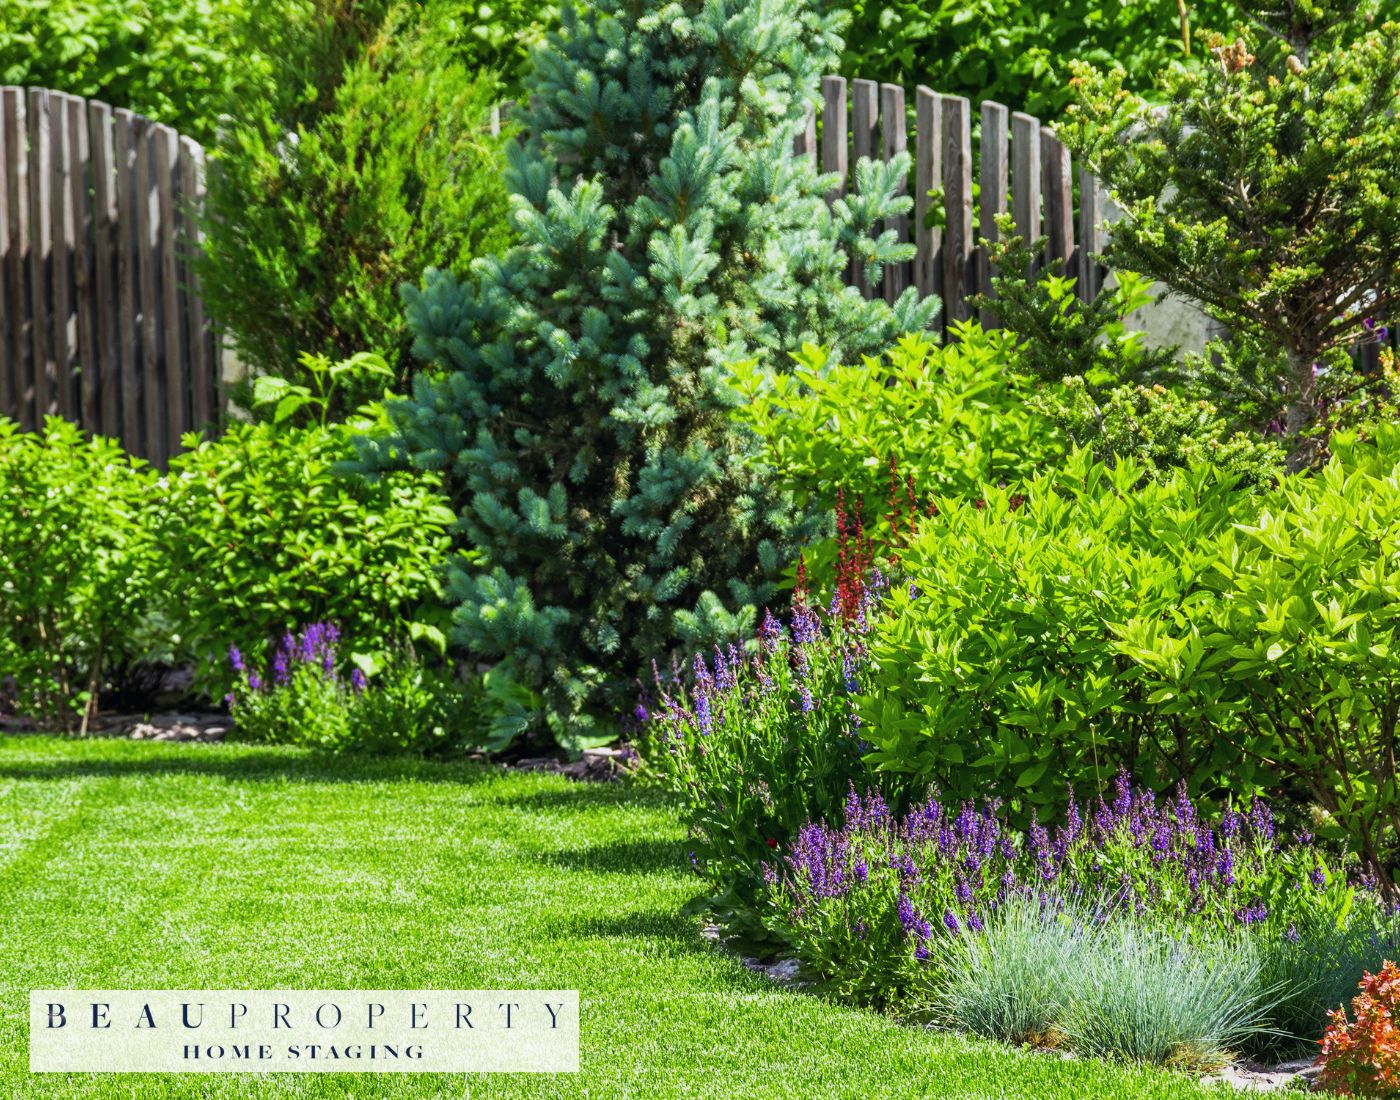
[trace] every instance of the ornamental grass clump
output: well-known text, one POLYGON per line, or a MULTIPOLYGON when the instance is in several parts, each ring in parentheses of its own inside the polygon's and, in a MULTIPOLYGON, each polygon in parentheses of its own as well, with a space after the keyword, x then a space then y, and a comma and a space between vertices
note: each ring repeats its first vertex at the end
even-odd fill
POLYGON ((931 987, 931 1016, 942 1025, 979 1036, 1017 1044, 1053 1047, 1064 1045, 1061 1021, 1077 986, 1091 942, 1085 921, 1069 919, 1064 906, 1047 899, 1012 895, 985 922, 983 934, 939 937, 932 961, 939 980, 931 987))
POLYGON ((1277 992, 1262 985, 1259 954, 1248 938, 1216 931, 1187 937, 1162 926, 1139 921, 1109 921, 1091 929, 1060 1024, 1069 1045, 1079 1054, 1167 1065, 1189 1070, 1209 1070, 1226 1064, 1239 1046, 1260 1032, 1277 992))

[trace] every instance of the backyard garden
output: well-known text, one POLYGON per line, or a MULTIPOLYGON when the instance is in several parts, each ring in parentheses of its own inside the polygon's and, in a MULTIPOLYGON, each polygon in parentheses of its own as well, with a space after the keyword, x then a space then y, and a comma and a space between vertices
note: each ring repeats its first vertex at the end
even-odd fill
POLYGON ((0 1090, 6 1096, 565 1096, 1207 1098, 1265 1089, 1400 1098, 1400 1, 1300 0, 932 3, 804 0, 140 0, 0 0, 0 1090), (30 1072, 30 990, 578 990, 578 1074, 159 1074, 30 1072))

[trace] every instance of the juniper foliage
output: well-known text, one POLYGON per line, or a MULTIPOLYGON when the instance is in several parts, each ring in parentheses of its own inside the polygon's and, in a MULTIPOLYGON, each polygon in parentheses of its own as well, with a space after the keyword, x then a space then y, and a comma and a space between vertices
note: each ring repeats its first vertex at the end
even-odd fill
POLYGON ((898 191, 909 162, 861 163, 851 196, 828 205, 823 196, 834 184, 791 150, 821 76, 834 61, 840 21, 805 0, 603 0, 578 7, 566 0, 556 29, 534 59, 520 125, 529 140, 512 151, 507 175, 519 245, 476 263, 465 278, 430 269, 421 287, 404 289, 417 355, 435 366, 392 411, 399 436, 363 445, 370 468, 402 462, 443 472, 454 496, 463 555, 449 577, 457 644, 478 657, 501 661, 550 719, 556 736, 576 744, 625 696, 644 663, 681 645, 688 649, 749 633, 794 542, 812 523, 748 461, 749 439, 730 419, 725 363, 755 357, 779 369, 783 350, 819 342, 851 357, 887 346, 899 332, 926 328, 935 308, 909 291, 893 308, 845 287, 842 274, 854 259, 877 287, 887 264, 911 255, 881 224, 911 205, 898 191))

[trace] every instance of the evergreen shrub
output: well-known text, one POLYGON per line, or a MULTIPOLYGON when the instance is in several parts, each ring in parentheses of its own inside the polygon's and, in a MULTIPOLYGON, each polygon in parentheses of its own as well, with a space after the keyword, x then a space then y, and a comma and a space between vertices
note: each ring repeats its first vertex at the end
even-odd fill
MULTIPOLYGON (((420 11, 413 5, 396 5, 318 103, 255 100, 233 123, 214 154, 204 221, 205 243, 199 267, 202 292, 211 313, 232 339, 239 357, 253 373, 306 383, 298 355, 308 353, 338 360, 366 351, 381 355, 393 368, 389 383, 405 387, 414 366, 398 286, 430 266, 461 270, 475 257, 507 241, 507 202, 498 162, 502 139, 491 134, 488 115, 502 93, 494 78, 471 70, 452 52, 450 10, 437 0, 420 11)), ((333 412, 338 417, 383 394, 384 380, 364 378, 363 385, 343 387, 333 412)))
POLYGON ((839 20, 800 0, 738 5, 722 0, 676 0, 656 5, 603 0, 583 7, 568 3, 526 81, 529 103, 520 120, 529 142, 508 152, 518 246, 475 264, 465 280, 437 270, 406 295, 417 355, 424 362, 411 399, 390 406, 400 437, 363 448, 369 468, 415 467, 441 471, 458 514, 457 539, 476 556, 455 563, 448 581, 457 644, 472 655, 494 661, 534 698, 554 737, 567 741, 610 734, 634 680, 654 657, 741 637, 775 594, 772 582, 810 518, 745 460, 752 443, 727 415, 735 401, 723 364, 757 355, 781 370, 780 351, 811 341, 853 358, 928 325, 934 308, 909 291, 894 308, 845 287, 842 275, 853 258, 879 286, 885 264, 911 255, 881 224, 911 206, 898 194, 909 160, 860 164, 856 192, 828 207, 823 195, 833 185, 791 149, 821 75, 834 63, 839 20))

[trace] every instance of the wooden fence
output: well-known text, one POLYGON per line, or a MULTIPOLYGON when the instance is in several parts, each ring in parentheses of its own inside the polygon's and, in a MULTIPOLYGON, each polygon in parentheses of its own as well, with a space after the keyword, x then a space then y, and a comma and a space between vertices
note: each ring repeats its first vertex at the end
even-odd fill
POLYGON ((216 422, 221 402, 218 352, 188 261, 198 239, 196 212, 204 195, 204 151, 195 141, 131 112, 50 90, 4 87, 0 89, 0 412, 33 429, 48 414, 64 415, 91 430, 120 438, 129 449, 160 465, 178 448, 181 433, 216 422))
MULTIPOLYGON (((912 284, 923 295, 942 298, 944 325, 971 317, 970 296, 991 291, 992 266, 978 238, 997 239, 996 215, 1011 213, 1018 234, 1030 242, 1046 236, 1049 258, 1064 260, 1066 273, 1078 279, 1078 292, 1087 300, 1102 285, 1103 269, 1088 258, 1101 247, 1102 194, 1092 174, 1081 170, 1076 178, 1069 151, 1040 120, 991 101, 980 104, 980 134, 975 142, 971 102, 963 97, 941 95, 923 86, 916 88, 911 112, 903 86, 832 76, 823 78, 821 111, 810 113, 806 130, 797 140, 797 151, 842 180, 833 198, 854 186, 854 165, 861 157, 888 160, 903 150, 913 153, 914 218, 899 218, 890 225, 901 241, 916 244, 914 261, 896 266, 884 278, 883 293, 891 302, 912 284), (941 194, 942 217, 927 215, 941 194), (974 172, 980 186, 974 199, 974 172)), ((979 319, 990 327, 996 319, 983 309, 979 319)))

